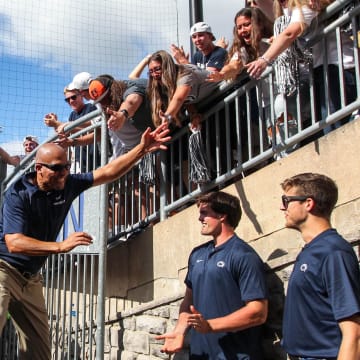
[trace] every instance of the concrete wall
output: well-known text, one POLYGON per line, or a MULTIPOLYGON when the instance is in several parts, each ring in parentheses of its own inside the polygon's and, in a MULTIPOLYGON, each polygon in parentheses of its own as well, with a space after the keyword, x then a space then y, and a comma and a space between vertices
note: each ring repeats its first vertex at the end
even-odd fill
MULTIPOLYGON (((237 234, 253 246, 269 268, 269 285, 271 292, 271 305, 267 338, 268 359, 280 360, 284 355, 279 348, 278 341, 281 336, 281 320, 282 306, 288 278, 291 272, 292 264, 303 243, 298 232, 284 228, 283 214, 279 209, 282 192, 279 184, 286 178, 300 172, 319 172, 329 176, 335 180, 339 188, 339 200, 332 217, 332 224, 347 239, 355 244, 360 237, 359 217, 360 213, 360 168, 357 155, 360 151, 360 121, 355 121, 304 147, 291 154, 288 158, 275 162, 223 189, 223 190, 240 197, 243 213, 239 226, 236 230, 237 234)), ((118 328, 121 333, 121 340, 109 341, 108 358, 138 359, 163 358, 158 350, 160 345, 155 342, 148 341, 139 352, 132 348, 126 348, 126 341, 131 335, 128 331, 133 331, 133 336, 139 333, 151 338, 151 334, 170 330, 176 320, 177 304, 185 290, 183 282, 186 272, 188 255, 193 247, 207 240, 200 235, 197 206, 193 206, 146 230, 134 240, 114 249, 109 253, 107 283, 107 317, 109 321, 109 333, 118 328), (172 315, 160 317, 155 328, 144 330, 144 326, 137 328, 137 321, 144 323, 143 315, 150 315, 148 319, 150 324, 154 312, 165 307, 170 307, 165 312, 172 315)))

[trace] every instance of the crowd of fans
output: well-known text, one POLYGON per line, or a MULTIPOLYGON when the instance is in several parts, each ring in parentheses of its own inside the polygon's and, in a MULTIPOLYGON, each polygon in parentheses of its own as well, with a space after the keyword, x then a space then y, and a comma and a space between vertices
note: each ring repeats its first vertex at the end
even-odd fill
MULTIPOLYGON (((346 104, 356 100, 355 64, 353 42, 348 31, 341 31, 342 53, 338 53, 335 31, 326 41, 326 60, 324 64, 324 49, 321 42, 309 49, 305 46, 306 40, 318 28, 317 17, 332 0, 261 0, 249 3, 234 16, 233 39, 230 45, 223 37, 217 42, 210 26, 205 22, 195 23, 190 30, 190 36, 197 50, 190 59, 182 47, 171 44, 170 51, 160 50, 146 56, 134 69, 127 80, 118 80, 107 74, 94 77, 86 72, 78 73, 64 89, 64 99, 72 109, 67 123, 61 123, 53 112, 44 116, 45 126, 53 127, 59 136, 57 143, 68 149, 72 164, 72 172, 83 172, 92 170, 100 165, 99 134, 96 129, 77 137, 71 136, 81 128, 65 131, 68 124, 97 109, 100 105, 106 117, 111 145, 111 156, 116 157, 127 152, 139 143, 143 131, 148 127, 155 128, 166 122, 173 132, 187 124, 192 133, 200 132, 203 119, 197 105, 218 90, 220 81, 236 81, 239 75, 247 73, 248 77, 242 81, 241 85, 252 79, 259 79, 261 95, 255 87, 252 91, 250 99, 250 126, 256 128, 260 114, 268 133, 261 146, 266 147, 284 141, 285 137, 293 135, 311 122, 309 104, 310 95, 309 74, 313 67, 316 113, 316 122, 341 108, 340 79, 344 79, 346 104), (268 66, 273 66, 275 75, 274 124, 271 115, 270 85, 268 78, 260 76, 268 66), (148 79, 140 78, 143 70, 148 67, 148 79), (270 2, 274 8, 270 12, 270 2), (329 75, 324 79, 324 72, 329 75)), ((0 147, 0 156, 6 163, 17 166, 22 158, 11 156, 0 147)), ((275 159, 283 158, 300 145, 296 144, 275 155, 275 159)), ((323 130, 324 134, 350 120, 349 116, 323 130)), ((217 134, 206 133, 206 141, 213 142, 217 134)), ((92 124, 88 122, 80 126, 84 128, 92 124)), ((188 160, 187 154, 183 154, 184 161, 188 160)), ((142 218, 146 211, 143 203, 142 218)), ((30 141, 36 137, 29 136, 30 141)))

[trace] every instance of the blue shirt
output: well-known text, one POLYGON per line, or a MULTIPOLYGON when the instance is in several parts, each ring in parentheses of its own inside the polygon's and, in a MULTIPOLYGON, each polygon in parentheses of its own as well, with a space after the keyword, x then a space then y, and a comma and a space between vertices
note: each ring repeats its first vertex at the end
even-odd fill
MULTIPOLYGON (((185 283, 192 290, 194 307, 207 319, 217 318, 227 315, 244 307, 246 302, 256 300, 265 299, 267 295, 263 262, 253 249, 241 239, 235 235, 222 245, 215 247, 213 241, 208 242, 194 249, 189 258, 189 265, 185 283)), ((261 327, 258 326, 240 331, 204 334, 193 331, 191 335, 191 358, 196 359, 249 359, 253 360, 262 359, 261 348, 261 327)))
POLYGON ((196 51, 194 55, 191 63, 202 69, 206 69, 208 67, 212 67, 218 69, 216 70, 221 70, 225 63, 227 55, 227 51, 219 46, 215 46, 214 50, 209 54, 207 55, 202 54, 200 51, 196 51))
MULTIPOLYGON (((94 147, 94 144, 89 144, 88 146, 84 146, 80 147, 78 145, 75 149, 75 161, 79 162, 81 172, 89 171, 93 170, 94 157, 95 155, 95 168, 100 165, 100 153, 97 144, 94 147), (88 162, 87 160, 88 154, 89 156, 88 162), (87 162, 89 164, 87 169, 87 162), (80 163, 81 159, 81 165, 80 163)), ((80 112, 73 111, 71 112, 68 121, 75 121, 88 114, 96 110, 97 110, 96 106, 90 103, 86 103, 80 112)))
POLYGON ((39 271, 46 260, 48 256, 31 256, 15 253, 9 253, 5 241, 5 234, 20 233, 38 240, 50 242, 55 241, 70 207, 74 199, 82 192, 92 186, 93 182, 93 177, 92 173, 87 173, 68 176, 64 189, 59 191, 57 190, 47 192, 39 190, 37 186, 28 181, 28 177, 35 177, 34 173, 23 176, 18 180, 12 184, 5 194, 0 216, 0 258, 16 268, 21 272, 26 272, 35 273, 39 271))
POLYGON ((289 281, 285 305, 283 324, 283 348, 291 355, 306 357, 315 357, 324 358, 337 356, 342 338, 340 329, 338 325, 338 321, 356 314, 360 312, 360 277, 358 260, 350 244, 339 235, 334 228, 323 232, 306 245, 297 257, 292 274, 289 281))

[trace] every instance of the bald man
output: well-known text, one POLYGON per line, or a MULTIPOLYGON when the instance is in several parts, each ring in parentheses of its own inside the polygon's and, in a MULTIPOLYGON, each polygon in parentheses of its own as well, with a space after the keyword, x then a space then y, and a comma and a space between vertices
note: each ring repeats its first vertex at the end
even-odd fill
POLYGON ((5 193, 0 221, 0 333, 3 329, 9 310, 19 338, 19 359, 26 359, 47 360, 51 358, 49 337, 48 318, 42 288, 42 277, 40 273, 41 268, 50 254, 66 253, 80 245, 89 245, 92 241, 91 236, 84 232, 75 232, 71 234, 62 242, 56 242, 56 238, 60 230, 67 213, 74 199, 82 192, 90 187, 114 181, 129 170, 145 153, 167 148, 164 143, 170 140, 166 126, 161 126, 152 132, 149 128, 143 133, 140 144, 126 154, 115 159, 103 167, 88 173, 76 174, 69 174, 70 165, 67 161, 66 151, 58 145, 51 143, 41 146, 37 152, 35 162, 35 172, 23 176, 12 185, 5 193))

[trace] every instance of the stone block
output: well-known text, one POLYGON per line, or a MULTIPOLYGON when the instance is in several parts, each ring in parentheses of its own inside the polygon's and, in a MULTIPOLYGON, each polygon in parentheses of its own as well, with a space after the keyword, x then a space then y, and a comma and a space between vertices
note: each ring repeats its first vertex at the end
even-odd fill
POLYGON ((169 318, 170 314, 170 310, 168 305, 164 306, 161 306, 157 308, 155 308, 145 312, 144 314, 146 315, 150 315, 157 316, 164 318, 169 318))
POLYGON ((121 353, 118 348, 112 347, 109 355, 109 359, 112 360, 119 360, 120 358, 121 353))
POLYGON ((169 318, 172 320, 178 320, 179 314, 179 308, 180 304, 176 305, 171 305, 169 308, 169 318))
POLYGON ((138 354, 133 352, 127 351, 122 351, 120 355, 119 359, 124 360, 136 360, 138 355, 138 354))
POLYGON ((150 353, 151 357, 154 357, 158 359, 168 359, 169 357, 170 356, 165 353, 160 352, 161 346, 157 346, 153 345, 150 349, 150 353))
POLYGON ((161 334, 165 332, 166 328, 166 320, 162 318, 153 316, 143 315, 141 315, 136 318, 136 330, 139 331, 143 331, 147 332, 151 334, 161 334))
POLYGON ((123 340, 124 350, 139 353, 145 354, 149 354, 149 336, 147 333, 143 332, 136 331, 136 332, 126 330, 124 333, 123 340))
POLYGON ((112 348, 114 347, 118 348, 121 347, 122 339, 122 334, 123 332, 118 325, 115 325, 110 328, 110 337, 109 342, 112 348))
POLYGON ((136 318, 133 316, 129 317, 123 318, 122 325, 125 330, 128 330, 135 331, 136 327, 136 318))

